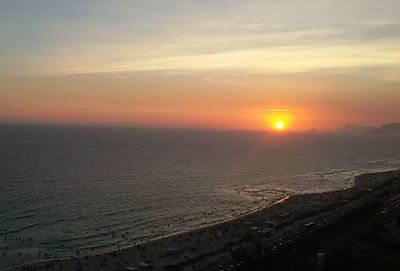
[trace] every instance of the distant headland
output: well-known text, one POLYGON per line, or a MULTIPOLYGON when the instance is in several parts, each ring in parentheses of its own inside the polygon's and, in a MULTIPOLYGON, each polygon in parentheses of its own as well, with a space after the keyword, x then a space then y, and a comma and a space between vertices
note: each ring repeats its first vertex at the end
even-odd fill
POLYGON ((343 126, 336 130, 337 133, 350 134, 372 134, 393 135, 400 135, 400 123, 393 123, 389 124, 386 124, 378 127, 372 126, 365 126, 349 124, 343 126))

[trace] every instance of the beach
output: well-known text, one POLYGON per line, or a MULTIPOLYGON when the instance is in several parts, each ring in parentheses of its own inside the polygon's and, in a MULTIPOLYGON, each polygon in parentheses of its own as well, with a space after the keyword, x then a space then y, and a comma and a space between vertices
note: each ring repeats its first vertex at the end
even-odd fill
MULTIPOLYGON (((87 254, 64 258, 50 258, 46 260, 31 262, 24 262, 18 257, 12 259, 15 265, 1 270, 129 270, 217 270, 219 266, 226 266, 233 270, 246 263, 238 261, 234 251, 246 251, 246 254, 257 256, 260 252, 267 254, 272 251, 277 251, 289 242, 301 237, 308 232, 317 230, 331 224, 335 224, 339 218, 350 215, 353 211, 378 200, 383 196, 388 197, 398 194, 400 190, 400 171, 395 171, 361 175, 355 178, 353 187, 337 191, 286 196, 277 202, 254 211, 195 230, 162 237, 115 250, 97 254, 87 254)), ((7 258, 7 251, 2 247, 2 259, 7 258)))

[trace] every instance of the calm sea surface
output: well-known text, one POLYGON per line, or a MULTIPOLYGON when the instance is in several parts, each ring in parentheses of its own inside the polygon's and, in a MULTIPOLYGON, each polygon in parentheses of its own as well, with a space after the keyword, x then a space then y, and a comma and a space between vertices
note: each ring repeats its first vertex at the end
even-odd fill
POLYGON ((10 264, 4 259, 19 251, 28 259, 40 258, 45 253, 59 256, 74 255, 76 250, 103 250, 125 245, 165 234, 199 227, 264 205, 286 194, 339 189, 352 185, 352 177, 360 173, 400 168, 400 137, 368 135, 357 136, 326 134, 283 134, 275 135, 266 133, 117 128, 22 126, 2 125, 0 129, 0 252, 8 247, 0 268, 10 264), (43 251, 39 257, 37 250, 43 251))

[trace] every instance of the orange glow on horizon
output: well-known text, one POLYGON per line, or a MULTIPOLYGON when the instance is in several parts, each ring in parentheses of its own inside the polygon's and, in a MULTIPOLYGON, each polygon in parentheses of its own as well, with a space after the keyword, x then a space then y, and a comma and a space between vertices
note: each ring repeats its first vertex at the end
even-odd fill
MULTIPOLYGON (((270 82, 277 91, 273 93, 263 92, 263 83, 258 81, 256 76, 248 84, 248 92, 243 92, 243 86, 225 87, 229 78, 223 78, 221 83, 215 83, 211 80, 194 83, 193 78, 169 77, 154 76, 146 78, 136 77, 114 80, 114 77, 98 78, 83 76, 78 80, 71 78, 25 78, 19 81, 14 78, 4 78, 0 79, 11 91, 0 94, 0 122, 13 123, 35 123, 127 126, 208 129, 231 129, 269 131, 282 134, 289 132, 306 131, 313 129, 320 130, 332 130, 349 123, 357 123, 366 125, 383 124, 392 120, 399 111, 397 103, 388 103, 381 114, 375 114, 377 107, 372 103, 368 103, 362 111, 354 111, 350 103, 355 99, 346 95, 346 102, 337 101, 328 97, 312 98, 323 86, 317 81, 312 83, 290 77, 283 80, 284 84, 270 82), (178 83, 187 88, 193 85, 194 94, 183 94, 178 83), (280 130, 275 124, 281 120, 285 126, 280 130), (163 91, 162 85, 169 85, 169 92, 163 91), (342 103, 347 106, 345 110, 338 110, 342 103), (208 92, 200 92, 201 88, 213 90, 208 92), (58 92, 51 91, 54 87, 58 92)), ((390 97, 392 101, 397 101, 395 92, 390 97)), ((372 96, 377 101, 379 97, 372 96)))

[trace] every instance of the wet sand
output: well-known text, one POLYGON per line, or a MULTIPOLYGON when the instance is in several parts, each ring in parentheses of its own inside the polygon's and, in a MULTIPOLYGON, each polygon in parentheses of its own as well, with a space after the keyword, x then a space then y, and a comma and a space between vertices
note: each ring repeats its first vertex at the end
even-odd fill
MULTIPOLYGON (((254 243, 264 245, 267 252, 277 250, 287 242, 288 236, 296 238, 324 224, 335 223, 335 217, 341 216, 376 199, 384 191, 389 191, 398 186, 399 171, 380 173, 363 175, 356 177, 355 185, 351 188, 338 191, 313 194, 292 195, 270 205, 234 218, 220 222, 210 226, 192 231, 159 238, 154 240, 99 254, 81 255, 65 258, 59 258, 20 264, 21 259, 13 259, 16 265, 2 270, 123 270, 127 267, 138 268, 138 270, 210 270, 215 269, 220 265, 228 265, 236 260, 233 252, 243 248, 250 255, 260 248, 254 248, 254 243), (265 234, 261 232, 264 228, 265 234)), ((0 257, 7 257, 6 253, 0 257)))

